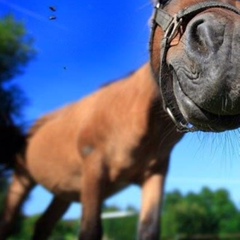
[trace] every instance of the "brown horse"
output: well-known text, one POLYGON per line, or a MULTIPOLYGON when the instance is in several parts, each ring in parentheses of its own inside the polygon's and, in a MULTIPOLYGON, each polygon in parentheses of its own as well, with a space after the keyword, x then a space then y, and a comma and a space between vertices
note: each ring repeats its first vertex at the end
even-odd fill
POLYGON ((150 65, 146 64, 143 68, 127 78, 109 85, 92 95, 79 102, 64 108, 39 120, 29 134, 26 154, 18 157, 13 182, 9 191, 6 209, 2 222, 1 239, 5 238, 15 216, 15 212, 36 183, 40 183, 56 195, 48 209, 38 222, 35 231, 33 239, 46 239, 56 222, 66 210, 72 201, 80 201, 83 205, 83 216, 81 226, 81 239, 100 239, 102 233, 100 219, 101 207, 104 199, 133 183, 141 185, 143 189, 143 203, 140 221, 140 231, 139 235, 143 239, 150 235, 152 239, 157 238, 159 221, 160 206, 165 176, 167 171, 170 153, 173 147, 181 138, 183 134, 176 132, 174 124, 170 120, 166 113, 162 111, 162 104, 156 82, 152 79, 150 65))
POLYGON ((184 134, 176 130, 174 123, 182 131, 202 130, 207 131, 222 131, 240 126, 238 109, 240 87, 237 81, 240 77, 238 50, 240 16, 236 0, 230 1, 172 0, 158 3, 153 21, 153 32, 151 42, 151 67, 148 63, 129 77, 109 85, 81 101, 59 110, 39 120, 29 133, 24 153, 16 155, 14 176, 7 198, 5 211, 1 220, 0 239, 6 239, 10 231, 16 215, 25 198, 38 182, 54 193, 55 197, 47 210, 39 220, 34 231, 33 239, 47 239, 56 223, 67 209, 71 201, 80 201, 83 206, 83 214, 79 239, 86 240, 101 239, 102 233, 100 214, 103 200, 131 184, 141 185, 143 194, 138 235, 138 239, 159 239, 159 218, 165 178, 168 168, 169 158, 172 149, 184 134), (153 79, 160 80, 160 95, 157 82, 153 79))

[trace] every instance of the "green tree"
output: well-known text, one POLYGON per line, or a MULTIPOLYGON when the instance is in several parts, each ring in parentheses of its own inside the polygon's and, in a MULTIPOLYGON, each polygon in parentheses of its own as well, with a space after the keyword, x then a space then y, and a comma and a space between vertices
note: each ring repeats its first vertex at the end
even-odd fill
POLYGON ((0 123, 1 123, 11 116, 15 117, 19 117, 21 114, 22 108, 26 100, 23 93, 19 87, 14 84, 10 84, 10 81, 14 79, 17 75, 23 73, 24 68, 30 60, 34 57, 36 52, 33 47, 33 39, 27 33, 25 26, 21 23, 16 21, 13 16, 5 16, 0 22, 0 123))
MULTIPOLYGON (((20 138, 22 138, 20 131, 18 134, 18 127, 20 129, 14 122, 16 119, 21 121, 23 107, 26 102, 26 98, 24 94, 17 84, 14 84, 12 81, 17 75, 23 73, 24 68, 30 60, 34 57, 36 53, 33 47, 33 39, 29 36, 25 27, 23 24, 15 20, 13 16, 6 16, 0 20, 0 207, 0 212, 2 212, 3 205, 7 190, 9 174, 8 168, 11 164, 16 150, 20 148, 20 138)), ((18 230, 22 221, 18 221, 16 225, 18 230)))
POLYGON ((179 234, 188 236, 198 234, 214 234, 219 236, 226 234, 238 233, 240 224, 240 214, 236 207, 231 200, 227 191, 222 189, 218 190, 214 192, 207 188, 203 188, 199 194, 191 193, 183 196, 178 192, 168 193, 165 199, 165 203, 163 211, 163 223, 162 230, 164 236, 171 237, 175 236, 179 234))
POLYGON ((1 136, 0 141, 1 146, 0 157, 0 178, 4 169, 4 163, 9 163, 9 159, 6 159, 6 148, 10 152, 12 147, 16 148, 16 146, 10 146, 9 143, 18 142, 15 138, 18 132, 8 126, 15 126, 14 120, 21 120, 23 107, 26 103, 26 98, 22 91, 16 83, 15 85, 12 81, 17 75, 23 73, 23 69, 31 59, 35 56, 36 52, 33 47, 33 39, 29 36, 25 27, 22 23, 15 20, 13 16, 7 16, 0 20, 0 132, 1 136))

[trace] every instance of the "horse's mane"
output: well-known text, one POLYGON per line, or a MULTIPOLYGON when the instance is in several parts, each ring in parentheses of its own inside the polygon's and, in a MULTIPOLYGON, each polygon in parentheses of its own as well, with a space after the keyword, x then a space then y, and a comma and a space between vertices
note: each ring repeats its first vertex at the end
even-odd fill
MULTIPOLYGON (((52 112, 54 113, 51 113, 42 117, 38 120, 37 120, 35 124, 33 125, 28 133, 28 137, 30 137, 34 135, 40 128, 48 122, 55 117, 56 117, 57 113, 56 112, 52 112)), ((123 80, 121 79, 127 78, 131 76, 136 72, 134 71, 130 71, 130 72, 119 78, 114 79, 106 82, 100 86, 100 89, 107 87, 117 82, 123 80)))
POLYGON ((100 89, 106 87, 115 83, 129 77, 133 75, 136 71, 134 70, 135 71, 130 71, 130 72, 126 74, 121 77, 114 79, 108 81, 104 83, 100 86, 100 89))

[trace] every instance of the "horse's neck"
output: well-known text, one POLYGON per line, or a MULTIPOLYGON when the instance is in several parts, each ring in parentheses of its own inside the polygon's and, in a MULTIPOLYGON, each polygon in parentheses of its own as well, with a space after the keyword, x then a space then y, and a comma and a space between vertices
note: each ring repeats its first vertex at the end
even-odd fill
POLYGON ((133 90, 134 89, 135 94, 133 94, 134 97, 138 95, 141 99, 142 102, 149 102, 150 105, 147 107, 151 109, 154 108, 158 108, 158 112, 162 110, 162 102, 159 91, 158 86, 152 75, 152 71, 149 63, 147 63, 133 74, 129 79, 128 87, 133 90))
POLYGON ((172 148, 175 143, 179 141, 183 134, 175 131, 175 126, 163 108, 162 100, 157 82, 153 78, 150 65, 146 64, 128 79, 128 88, 132 89, 132 103, 135 99, 136 103, 135 112, 131 117, 135 117, 139 119, 144 124, 140 125, 143 130, 144 137, 143 139, 148 146, 150 145, 156 150, 160 145, 165 144, 163 152, 168 152, 172 148))
POLYGON ((132 83, 135 86, 133 86, 136 90, 138 89, 139 91, 152 93, 157 93, 157 85, 154 79, 153 78, 151 68, 149 63, 148 63, 144 65, 139 69, 131 76, 129 78, 132 83))

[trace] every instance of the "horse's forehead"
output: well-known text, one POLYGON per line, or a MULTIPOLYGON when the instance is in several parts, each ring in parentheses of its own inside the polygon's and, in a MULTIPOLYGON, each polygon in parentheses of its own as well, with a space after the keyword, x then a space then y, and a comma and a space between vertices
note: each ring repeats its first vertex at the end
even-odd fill
MULTIPOLYGON (((167 3, 166 8, 169 13, 173 15, 174 14, 175 14, 181 10, 191 6, 202 2, 206 2, 210 0, 168 0, 167 3)), ((236 4, 237 2, 239 6, 239 4, 238 0, 212 0, 216 2, 227 3, 231 5, 236 6, 236 4)))

